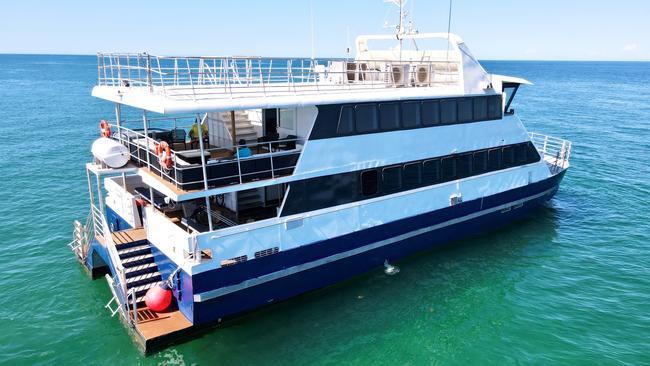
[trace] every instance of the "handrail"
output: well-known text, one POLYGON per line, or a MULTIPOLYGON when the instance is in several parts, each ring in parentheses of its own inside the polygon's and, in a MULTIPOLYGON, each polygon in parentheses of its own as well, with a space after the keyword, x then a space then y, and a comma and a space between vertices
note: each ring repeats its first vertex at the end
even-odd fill
POLYGON ((135 300, 133 304, 134 308, 133 315, 129 305, 129 298, 130 294, 127 287, 127 283, 125 271, 113 240, 111 231, 107 221, 104 215, 96 205, 91 204, 91 210, 93 214, 93 221, 96 233, 100 233, 104 240, 106 249, 113 265, 118 282, 118 287, 121 291, 122 299, 118 295, 118 300, 124 309, 127 318, 131 324, 137 323, 137 314, 135 311, 136 307, 135 300))
POLYGON ((572 145, 570 141, 534 132, 529 132, 529 137, 543 158, 551 167, 553 173, 566 169, 568 166, 572 145))
POLYGON ((308 92, 345 91, 355 89, 461 85, 462 66, 458 60, 422 60, 414 61, 373 59, 368 60, 323 59, 256 57, 177 57, 157 56, 141 53, 98 53, 98 86, 138 88, 147 88, 151 93, 158 94, 174 99, 190 99, 195 100, 225 98, 252 93, 268 96, 308 92))
MULTIPOLYGON (((295 166, 275 168, 272 159, 295 150, 299 150, 298 144, 304 144, 305 140, 300 138, 293 139, 283 139, 239 145, 235 145, 230 148, 210 148, 203 150, 208 153, 214 152, 235 151, 232 157, 223 161, 206 161, 206 167, 226 165, 235 162, 237 163, 237 174, 208 179, 208 183, 236 178, 242 183, 246 181, 248 177, 268 173, 273 177, 282 176, 282 172, 295 166), (241 163, 249 159, 271 159, 271 169, 263 170, 257 170, 248 173, 242 172, 241 163), (241 157, 236 152, 243 148, 256 149, 264 149, 268 152, 247 157, 241 157), (276 148, 278 144, 296 143, 296 149, 290 150, 280 150, 276 148)), ((127 147, 132 161, 141 166, 146 166, 146 160, 140 156, 140 152, 153 153, 153 147, 158 145, 159 141, 147 136, 143 132, 130 129, 113 123, 109 123, 113 132, 112 138, 120 142, 127 147), (119 138, 125 136, 128 138, 119 138)), ((197 164, 185 165, 179 160, 183 152, 170 149, 173 166, 168 170, 159 168, 154 165, 149 167, 154 173, 168 180, 178 188, 181 184, 173 172, 196 168, 197 164)), ((203 176, 200 180, 183 182, 184 186, 203 182, 203 176)))

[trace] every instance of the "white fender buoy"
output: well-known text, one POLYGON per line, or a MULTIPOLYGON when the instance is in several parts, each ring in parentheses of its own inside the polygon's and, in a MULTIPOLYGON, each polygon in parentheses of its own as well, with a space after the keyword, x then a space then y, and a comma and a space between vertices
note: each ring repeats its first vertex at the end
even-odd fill
POLYGON ((102 137, 94 141, 91 148, 91 151, 94 157, 101 161, 111 168, 120 168, 127 164, 129 160, 129 152, 127 148, 117 141, 110 138, 102 137))

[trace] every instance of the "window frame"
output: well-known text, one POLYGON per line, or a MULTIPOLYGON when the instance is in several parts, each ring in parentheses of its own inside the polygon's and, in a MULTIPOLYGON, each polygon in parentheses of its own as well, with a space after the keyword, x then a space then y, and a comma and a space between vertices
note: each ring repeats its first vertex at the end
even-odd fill
POLYGON ((394 166, 383 167, 381 170, 381 188, 382 192, 387 193, 392 193, 397 192, 401 190, 403 186, 402 171, 402 165, 392 165, 394 166), (389 172, 392 174, 397 174, 393 177, 388 178, 397 178, 396 184, 388 185, 387 172, 389 172))
POLYGON ((377 195, 379 192, 379 173, 377 169, 369 169, 367 170, 361 171, 360 175, 360 179, 361 191, 362 196, 368 197, 377 195), (366 176, 369 174, 373 174, 374 176, 375 183, 374 192, 368 193, 366 191, 366 176))

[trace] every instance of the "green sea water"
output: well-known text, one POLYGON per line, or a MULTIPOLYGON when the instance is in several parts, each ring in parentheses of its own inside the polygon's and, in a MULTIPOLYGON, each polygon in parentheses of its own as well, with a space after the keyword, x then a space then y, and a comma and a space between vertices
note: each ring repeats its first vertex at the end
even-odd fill
POLYGON ((144 358, 135 347, 120 322, 103 308, 111 296, 104 279, 90 281, 67 248, 74 219, 85 219, 88 207, 84 163, 90 159, 89 146, 98 134, 98 120, 113 117, 112 104, 89 97, 98 72, 94 57, 0 55, 0 364, 74 364, 147 365, 151 364, 276 365, 515 365, 519 364, 632 365, 650 364, 650 83, 650 63, 548 62, 485 62, 489 72, 525 77, 537 85, 520 89, 514 108, 529 129, 573 141, 572 165, 557 196, 534 216, 488 234, 451 243, 448 247, 422 253, 396 263, 402 270, 397 276, 387 276, 379 270, 264 309, 194 339, 144 358))

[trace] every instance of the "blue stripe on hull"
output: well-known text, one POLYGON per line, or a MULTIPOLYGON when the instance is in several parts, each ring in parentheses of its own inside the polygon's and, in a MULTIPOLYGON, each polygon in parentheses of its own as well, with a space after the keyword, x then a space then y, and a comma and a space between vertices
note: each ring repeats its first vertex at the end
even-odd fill
POLYGON ((195 294, 238 283, 286 268, 309 262, 420 229, 432 226, 459 217, 533 196, 551 190, 548 194, 524 203, 522 207, 504 212, 498 211, 437 229, 400 241, 265 283, 221 296, 211 300, 194 303, 193 323, 197 325, 236 315, 264 305, 271 301, 279 301, 338 282, 382 265, 385 259, 395 260, 415 252, 467 236, 493 229, 506 224, 529 213, 555 195, 564 172, 547 180, 479 200, 471 201, 440 210, 321 242, 243 263, 194 275, 192 280, 195 294))

